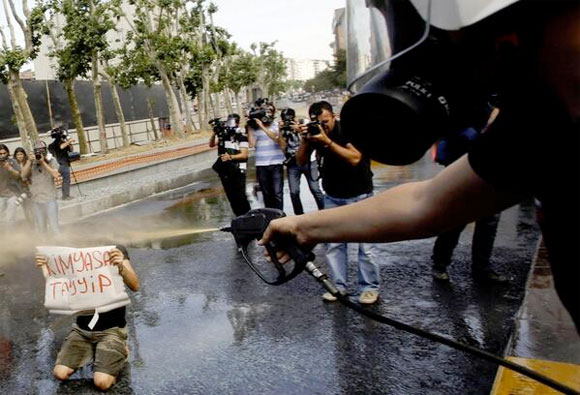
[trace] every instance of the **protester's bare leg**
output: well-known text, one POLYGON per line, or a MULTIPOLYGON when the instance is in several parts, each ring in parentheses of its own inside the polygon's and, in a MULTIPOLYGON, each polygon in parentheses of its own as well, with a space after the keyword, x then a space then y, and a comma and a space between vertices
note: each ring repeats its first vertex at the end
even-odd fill
POLYGON ((99 389, 105 391, 109 389, 115 382, 116 381, 116 377, 106 373, 99 372, 95 372, 94 374, 94 378, 93 378, 95 386, 99 389))
POLYGON ((66 366, 62 365, 55 365, 53 372, 54 377, 62 381, 68 380, 70 377, 75 371, 75 370, 66 366))

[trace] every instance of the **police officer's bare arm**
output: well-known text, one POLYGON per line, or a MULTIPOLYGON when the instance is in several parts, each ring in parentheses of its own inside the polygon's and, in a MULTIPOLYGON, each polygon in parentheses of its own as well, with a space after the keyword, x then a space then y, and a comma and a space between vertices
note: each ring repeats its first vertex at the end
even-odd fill
POLYGON ((512 205, 521 200, 521 196, 502 193, 481 179, 472 169, 466 155, 430 180, 405 184, 395 187, 375 196, 347 206, 314 212, 299 216, 287 217, 271 222, 262 239, 264 243, 279 235, 291 235, 300 245, 311 246, 320 242, 387 242, 430 237, 480 217, 494 213, 512 205))

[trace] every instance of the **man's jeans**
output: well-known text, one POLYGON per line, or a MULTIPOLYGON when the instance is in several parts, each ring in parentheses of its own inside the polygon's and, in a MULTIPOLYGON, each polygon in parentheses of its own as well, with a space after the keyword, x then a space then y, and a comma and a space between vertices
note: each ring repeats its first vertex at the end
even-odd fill
MULTIPOLYGON (((348 262, 347 245, 353 245, 358 246, 358 289, 361 293, 368 290, 378 290, 380 286, 380 273, 379 266, 375 261, 375 248, 374 244, 366 243, 326 243, 326 257, 331 277, 339 289, 346 292, 348 280, 347 274, 348 270, 348 262)), ((373 193, 368 193, 352 198, 336 198, 326 195, 324 197, 324 203, 326 209, 347 205, 370 197, 373 193)))
POLYGON ((62 165, 59 165, 59 172, 62 178, 62 198, 68 198, 70 195, 70 167, 65 165, 60 164, 62 165))
POLYGON ((300 187, 301 175, 304 174, 307 180, 309 188, 316 202, 318 209, 320 210, 324 209, 324 196, 321 190, 318 180, 314 182, 313 178, 318 178, 314 175, 310 177, 310 170, 315 173, 317 169, 315 161, 312 164, 312 169, 308 163, 302 166, 298 165, 294 159, 287 167, 287 174, 291 198, 294 214, 297 215, 303 214, 304 212, 300 197, 300 187))
POLYGON ((270 208, 275 208, 283 210, 283 164, 278 165, 260 166, 256 166, 256 174, 263 196, 265 207, 270 208))
POLYGON ((47 232, 47 225, 49 226, 52 232, 60 233, 60 228, 58 218, 58 208, 56 200, 53 200, 45 202, 34 202, 33 206, 36 224, 36 229, 38 233, 43 233, 47 232))
POLYGON ((16 218, 17 210, 18 205, 16 204, 17 198, 15 195, 10 197, 0 197, 0 223, 7 223, 12 224, 16 218))

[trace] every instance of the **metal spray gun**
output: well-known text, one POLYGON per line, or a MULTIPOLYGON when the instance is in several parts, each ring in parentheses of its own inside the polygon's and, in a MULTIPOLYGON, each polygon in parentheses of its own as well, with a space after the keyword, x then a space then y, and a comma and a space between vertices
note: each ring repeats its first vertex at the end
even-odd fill
POLYGON ((232 219, 231 226, 220 229, 223 231, 232 233, 237 244, 240 248, 245 261, 252 270, 265 282, 272 285, 280 285, 291 280, 304 270, 322 284, 326 290, 339 299, 344 296, 326 274, 320 271, 314 264, 315 255, 311 252, 305 252, 301 250, 294 240, 280 239, 274 243, 270 242, 265 245, 272 262, 266 267, 252 260, 248 253, 249 242, 260 240, 269 224, 272 220, 284 217, 285 213, 281 210, 269 208, 252 209, 246 214, 232 219), (276 249, 284 250, 292 257, 293 263, 283 265, 277 260, 276 249))

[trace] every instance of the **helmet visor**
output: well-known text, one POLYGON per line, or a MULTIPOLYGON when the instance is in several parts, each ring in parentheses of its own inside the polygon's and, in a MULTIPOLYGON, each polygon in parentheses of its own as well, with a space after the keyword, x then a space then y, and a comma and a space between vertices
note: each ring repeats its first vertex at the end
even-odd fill
MULTIPOLYGON (((365 83, 378 74, 386 72, 389 68, 391 61, 416 47, 427 38, 429 30, 429 19, 424 20, 408 0, 346 0, 347 51, 347 88, 354 93, 358 92, 365 83)), ((431 0, 427 0, 429 9, 431 0)))

